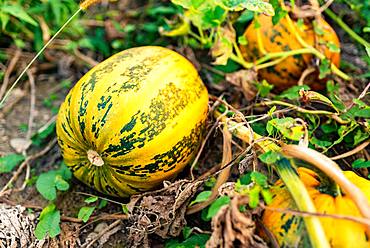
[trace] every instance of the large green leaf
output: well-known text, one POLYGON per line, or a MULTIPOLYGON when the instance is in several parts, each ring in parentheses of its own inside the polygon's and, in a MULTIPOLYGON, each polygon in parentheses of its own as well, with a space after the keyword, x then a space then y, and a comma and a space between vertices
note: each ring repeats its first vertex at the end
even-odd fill
POLYGON ((39 222, 36 227, 35 232, 34 232, 36 237, 40 240, 46 237, 47 233, 52 238, 56 236, 60 233, 61 230, 59 225, 60 221, 60 211, 55 208, 57 207, 53 204, 50 204, 42 210, 42 211, 39 218, 39 222))
POLYGON ((14 4, 10 5, 5 5, 1 6, 1 12, 10 14, 11 15, 34 26, 38 26, 37 22, 29 16, 22 6, 18 4, 14 4))
POLYGON ((0 174, 3 173, 7 173, 12 171, 17 165, 23 161, 24 161, 25 157, 23 155, 15 154, 10 154, 0 158, 0 174))

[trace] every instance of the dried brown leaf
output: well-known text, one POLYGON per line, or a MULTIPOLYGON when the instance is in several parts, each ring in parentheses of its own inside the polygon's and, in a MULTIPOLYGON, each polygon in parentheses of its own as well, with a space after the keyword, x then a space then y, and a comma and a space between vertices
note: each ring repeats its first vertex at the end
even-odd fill
POLYGON ((239 88, 242 92, 247 100, 250 101, 254 99, 258 91, 257 90, 253 83, 257 81, 257 73, 255 70, 251 69, 248 70, 244 69, 231 73, 227 73, 226 76, 226 80, 239 88))
POLYGON ((239 211, 240 207, 248 204, 248 197, 244 196, 237 195, 232 198, 230 205, 225 206, 221 208, 217 215, 213 217, 212 222, 212 229, 213 231, 211 237, 205 246, 208 248, 224 248, 241 247, 245 247, 268 248, 267 244, 258 236, 255 233, 255 224, 251 216, 251 212, 246 211, 242 212, 239 211))
POLYGON ((175 237, 179 235, 182 229, 186 224, 185 215, 187 207, 191 199, 197 191, 198 188, 201 184, 201 182, 191 182, 187 180, 180 180, 166 186, 162 189, 156 191, 143 193, 144 194, 132 196, 130 201, 127 206, 130 213, 130 218, 128 221, 130 224, 129 228, 128 247, 149 247, 148 236, 150 234, 155 234, 163 238, 175 237))
POLYGON ((62 222, 61 225, 61 233, 59 237, 58 236, 59 242, 59 246, 57 247, 66 248, 71 248, 78 247, 79 240, 80 228, 81 224, 79 223, 68 223, 62 222))
POLYGON ((228 60, 232 54, 233 50, 233 42, 235 42, 236 37, 236 33, 232 26, 230 25, 226 25, 228 26, 221 27, 216 41, 214 45, 211 49, 211 54, 214 59, 215 57, 215 61, 211 64, 220 65, 226 65, 228 60))

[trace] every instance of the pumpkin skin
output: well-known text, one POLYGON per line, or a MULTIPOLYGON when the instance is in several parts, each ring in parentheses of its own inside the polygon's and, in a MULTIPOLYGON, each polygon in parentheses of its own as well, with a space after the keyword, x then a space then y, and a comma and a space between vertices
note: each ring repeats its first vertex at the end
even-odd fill
POLYGON ((208 93, 195 68, 187 59, 175 52, 165 48, 152 46, 147 46, 128 49, 112 56, 96 66, 83 76, 71 90, 60 108, 57 120, 57 132, 58 140, 65 163, 69 166, 76 178, 99 191, 106 194, 123 197, 149 190, 159 185, 164 180, 172 178, 184 168, 193 158, 197 151, 201 141, 208 110, 208 93))
MULTIPOLYGON (((255 61, 265 55, 258 47, 258 32, 260 35, 263 47, 267 53, 281 52, 299 49, 303 48, 296 38, 293 31, 289 28, 287 18, 283 18, 274 26, 272 22, 272 17, 263 15, 259 15, 257 19, 261 26, 259 29, 254 29, 255 21, 252 22, 245 31, 244 35, 248 42, 246 46, 241 45, 240 49, 244 58, 248 61, 255 61)), ((282 90, 290 87, 296 85, 304 70, 310 65, 314 65, 314 56, 311 54, 302 54, 288 57, 277 64, 257 71, 261 78, 265 79, 270 83, 274 85, 277 90, 282 90)), ((304 23, 301 27, 293 20, 294 25, 299 34, 306 43, 313 46, 325 55, 327 59, 337 66, 339 66, 340 60, 340 53, 331 51, 326 44, 329 42, 340 48, 340 42, 335 32, 331 27, 324 19, 320 17, 317 22, 323 34, 319 35, 314 32, 313 23, 304 23)), ((314 89, 321 89, 325 87, 325 83, 321 83, 318 78, 318 73, 312 73, 306 77, 304 82, 309 85, 314 89)))
MULTIPOLYGON (((322 193, 317 189, 322 186, 318 175, 313 170, 301 167, 298 170, 299 175, 313 200, 315 206, 318 213, 334 214, 361 217, 361 215, 356 206, 350 198, 344 195, 335 197, 328 194, 322 193)), ((319 218, 331 247, 338 248, 350 248, 354 247, 362 248, 366 248, 370 247, 370 242, 366 235, 366 230, 364 225, 352 221, 325 217, 326 218, 319 218)), ((266 210, 263 215, 263 224, 274 234, 281 247, 300 247, 302 236, 302 228, 304 224, 301 217, 266 210)), ((278 180, 273 190, 274 197, 270 207, 296 209, 294 202, 289 193, 282 182, 278 180)), ((370 181, 358 176, 353 171, 344 171, 345 176, 353 183, 362 190, 370 203, 370 181)))

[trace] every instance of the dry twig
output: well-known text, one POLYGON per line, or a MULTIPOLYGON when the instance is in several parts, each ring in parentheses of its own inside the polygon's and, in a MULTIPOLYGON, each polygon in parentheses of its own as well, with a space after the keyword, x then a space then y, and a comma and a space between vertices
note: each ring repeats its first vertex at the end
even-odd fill
POLYGON ((330 159, 335 160, 337 160, 345 158, 355 154, 366 148, 370 143, 370 140, 364 142, 363 143, 356 147, 352 150, 336 156, 330 158, 330 159))
POLYGON ((357 217, 345 215, 333 214, 322 213, 301 211, 297 210, 288 209, 276 208, 267 206, 259 205, 263 208, 270 211, 274 211, 287 214, 290 214, 303 217, 309 217, 314 216, 326 218, 332 218, 339 219, 348 220, 362 224, 369 226, 370 226, 370 220, 368 219, 357 217))
POLYGON ((6 90, 9 83, 9 80, 10 76, 14 69, 19 59, 21 54, 21 50, 16 50, 16 51, 9 64, 9 65, 6 70, 4 76, 3 83, 0 89, 0 98, 1 100, 6 90))
POLYGON ((102 230, 93 240, 88 243, 83 244, 81 247, 82 248, 87 248, 92 247, 93 244, 97 241, 105 234, 120 224, 121 224, 121 220, 119 220, 121 219, 117 220, 107 227, 102 230))

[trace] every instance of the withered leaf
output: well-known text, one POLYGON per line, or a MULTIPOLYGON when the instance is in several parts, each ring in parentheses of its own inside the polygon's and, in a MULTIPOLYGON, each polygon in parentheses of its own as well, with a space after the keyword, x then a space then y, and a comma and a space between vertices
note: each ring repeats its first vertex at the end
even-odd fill
POLYGON ((211 64, 220 65, 226 65, 228 60, 232 54, 233 50, 233 42, 235 42, 236 36, 236 34, 234 28, 230 25, 226 25, 228 26, 221 27, 218 33, 217 38, 217 39, 214 45, 211 49, 211 54, 214 59, 215 57, 215 61, 211 64))
POLYGON ((226 80, 236 86, 239 87, 245 97, 248 101, 250 101, 254 99, 258 91, 254 84, 257 80, 257 73, 255 70, 251 69, 245 70, 247 69, 243 69, 232 73, 227 73, 226 76, 226 80))
POLYGON ((268 247, 266 243, 258 236, 255 233, 255 224, 251 217, 251 213, 247 211, 243 212, 244 213, 240 212, 240 206, 248 205, 248 197, 244 196, 236 195, 231 201, 229 205, 225 206, 219 211, 217 215, 213 217, 212 222, 212 229, 213 231, 211 237, 205 246, 208 248, 222 248, 243 247, 266 248, 268 247))

